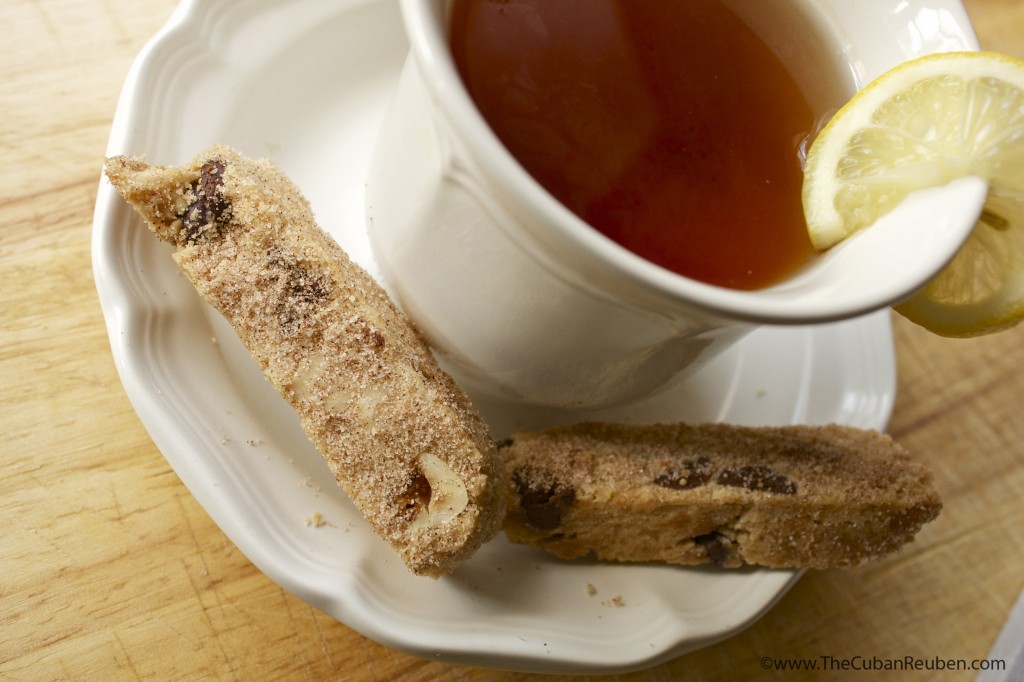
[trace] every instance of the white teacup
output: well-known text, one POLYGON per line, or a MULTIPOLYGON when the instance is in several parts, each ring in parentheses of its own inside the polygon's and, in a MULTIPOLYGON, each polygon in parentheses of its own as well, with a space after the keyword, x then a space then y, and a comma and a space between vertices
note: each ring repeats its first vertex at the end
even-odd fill
MULTIPOLYGON (((863 315, 905 298, 942 267, 952 253, 948 247, 916 252, 908 275, 906 258, 878 262, 886 247, 852 250, 847 258, 823 259, 811 271, 773 288, 752 292, 724 289, 679 276, 638 257, 585 224, 530 177, 496 138, 473 104, 458 75, 447 45, 447 3, 443 0, 402 0, 401 7, 411 47, 393 102, 383 122, 367 180, 367 212, 371 242, 385 279, 404 309, 460 381, 469 388, 508 398, 561 407, 607 407, 646 398, 707 362, 759 324, 813 324, 863 315)), ((813 84, 804 94, 821 112, 838 106, 866 81, 916 53, 977 48, 973 37, 956 31, 969 23, 955 0, 912 0, 897 7, 889 0, 756 0, 734 0, 737 12, 762 35, 792 71, 814 70, 797 79, 813 84), (922 31, 916 9, 939 21, 932 35, 922 31)), ((964 235, 976 216, 985 188, 970 184, 959 193, 943 192, 901 207, 889 223, 934 221, 964 235)))

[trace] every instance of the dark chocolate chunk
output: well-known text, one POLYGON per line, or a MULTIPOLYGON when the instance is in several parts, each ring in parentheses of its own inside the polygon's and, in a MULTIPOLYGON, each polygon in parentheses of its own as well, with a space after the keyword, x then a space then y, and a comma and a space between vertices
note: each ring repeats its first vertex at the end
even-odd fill
POLYGON ((694 537, 693 539, 694 543, 704 547, 708 557, 713 562, 720 565, 727 563, 732 553, 732 548, 733 544, 731 540, 716 531, 710 533, 694 537))
MULTIPOLYGON (((279 322, 283 330, 294 331, 299 327, 314 305, 329 296, 331 280, 328 274, 314 272, 306 268, 298 259, 274 246, 266 251, 272 277, 285 291, 277 310, 279 322)), ((367 339, 378 351, 384 344, 383 337, 376 333, 379 340, 367 339)))
POLYGON ((753 491, 758 491, 786 495, 795 495, 797 491, 797 484, 786 476, 764 465, 752 465, 733 469, 723 470, 717 479, 717 483, 725 486, 738 487, 753 491))
POLYGON ((323 299, 328 295, 330 280, 327 275, 313 272, 302 265, 296 258, 276 247, 267 250, 268 262, 272 268, 278 272, 283 279, 286 294, 288 299, 298 304, 311 304, 323 299))
POLYGON ((190 187, 194 198, 181 216, 184 238, 187 243, 194 244, 201 240, 211 240, 220 236, 221 229, 231 218, 230 202, 221 195, 225 163, 218 161, 212 161, 203 165, 198 179, 192 183, 190 187))
POLYGON ((513 473, 513 480, 520 498, 520 506, 524 511, 530 524, 539 529, 548 530, 556 528, 561 524, 562 514, 575 500, 575 491, 572 486, 558 482, 553 482, 545 485, 529 480, 528 471, 520 470, 513 473))
POLYGON ((696 488, 706 484, 711 477, 711 463, 709 459, 702 457, 696 460, 684 462, 681 468, 669 470, 657 476, 654 480, 655 485, 674 490, 686 490, 696 488))

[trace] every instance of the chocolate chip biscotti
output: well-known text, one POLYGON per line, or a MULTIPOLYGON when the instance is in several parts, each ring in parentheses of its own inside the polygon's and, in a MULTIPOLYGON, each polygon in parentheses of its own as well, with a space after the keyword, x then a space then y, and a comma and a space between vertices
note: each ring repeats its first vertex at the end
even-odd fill
POLYGON ((297 188, 268 162, 248 160, 229 148, 217 146, 182 167, 152 166, 137 158, 115 157, 107 160, 106 174, 124 198, 136 208, 159 238, 175 245, 174 260, 202 296, 227 318, 270 382, 296 411, 304 429, 347 492, 378 534, 390 542, 413 572, 434 577, 447 573, 500 530, 504 509, 504 475, 487 427, 463 393, 436 363, 425 343, 377 284, 315 222, 310 207, 297 188))
POLYGON ((913 538, 923 524, 935 518, 942 507, 928 471, 888 436, 871 431, 839 426, 740 427, 719 424, 637 426, 589 423, 532 433, 520 433, 502 444, 501 451, 511 479, 505 533, 512 542, 533 546, 570 560, 585 556, 614 561, 655 561, 687 565, 712 563, 730 567, 752 564, 777 568, 854 566, 895 551, 913 538))

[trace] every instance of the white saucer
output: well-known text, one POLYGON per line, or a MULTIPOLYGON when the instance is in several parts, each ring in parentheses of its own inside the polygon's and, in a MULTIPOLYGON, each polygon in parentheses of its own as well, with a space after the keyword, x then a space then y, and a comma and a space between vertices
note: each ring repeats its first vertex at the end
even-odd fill
MULTIPOLYGON (((104 181, 97 201, 93 245, 94 272, 116 363, 128 395, 150 434, 178 475, 219 526, 260 569, 286 589, 374 640, 420 656, 477 665, 549 672, 610 673, 646 667, 730 635, 754 621, 798 579, 798 572, 758 570, 731 571, 561 562, 497 539, 449 578, 438 581, 414 577, 366 525, 301 432, 293 414, 266 383, 226 323, 201 301, 171 261, 168 252, 104 181), (318 512, 327 525, 307 523, 318 512)), ((302 187, 322 223, 356 260, 377 275, 363 225, 363 176, 376 129, 407 48, 396 3, 389 0, 197 0, 184 3, 136 61, 119 102, 108 152, 143 154, 156 163, 182 163, 216 141, 251 155, 269 157, 302 187)), ((642 406, 588 417, 628 420, 719 420, 750 424, 837 422, 882 430, 886 425, 894 399, 895 369, 887 312, 819 328, 761 329, 679 388, 642 406)), ((498 436, 515 425, 533 426, 579 419, 579 415, 517 409, 478 397, 480 406, 498 436)))

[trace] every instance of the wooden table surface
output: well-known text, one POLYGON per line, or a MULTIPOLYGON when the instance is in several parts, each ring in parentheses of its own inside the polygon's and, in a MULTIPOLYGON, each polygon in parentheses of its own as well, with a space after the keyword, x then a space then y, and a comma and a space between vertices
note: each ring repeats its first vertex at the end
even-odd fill
MULTIPOLYGON (((529 675, 464 667, 413 658, 372 642, 287 593, 254 568, 210 520, 156 449, 127 401, 114 368, 90 267, 91 220, 102 158, 118 93, 133 57, 173 11, 176 0, 3 0, 0 9, 5 41, 0 51, 0 292, 0 396, 0 548, 0 680, 342 679, 347 680, 525 680, 529 675)), ((629 680, 782 679, 761 670, 761 657, 985 658, 1024 582, 1024 326, 986 339, 956 341, 937 338, 898 318, 894 320, 899 372, 898 394, 890 432, 934 468, 945 509, 906 552, 861 569, 810 572, 761 620, 732 638, 650 670, 619 677, 629 680)), ((984 47, 1024 56, 1024 1, 970 0, 966 4, 984 47)), ((877 672, 851 674, 851 679, 973 679, 974 673, 901 677, 877 672)))

